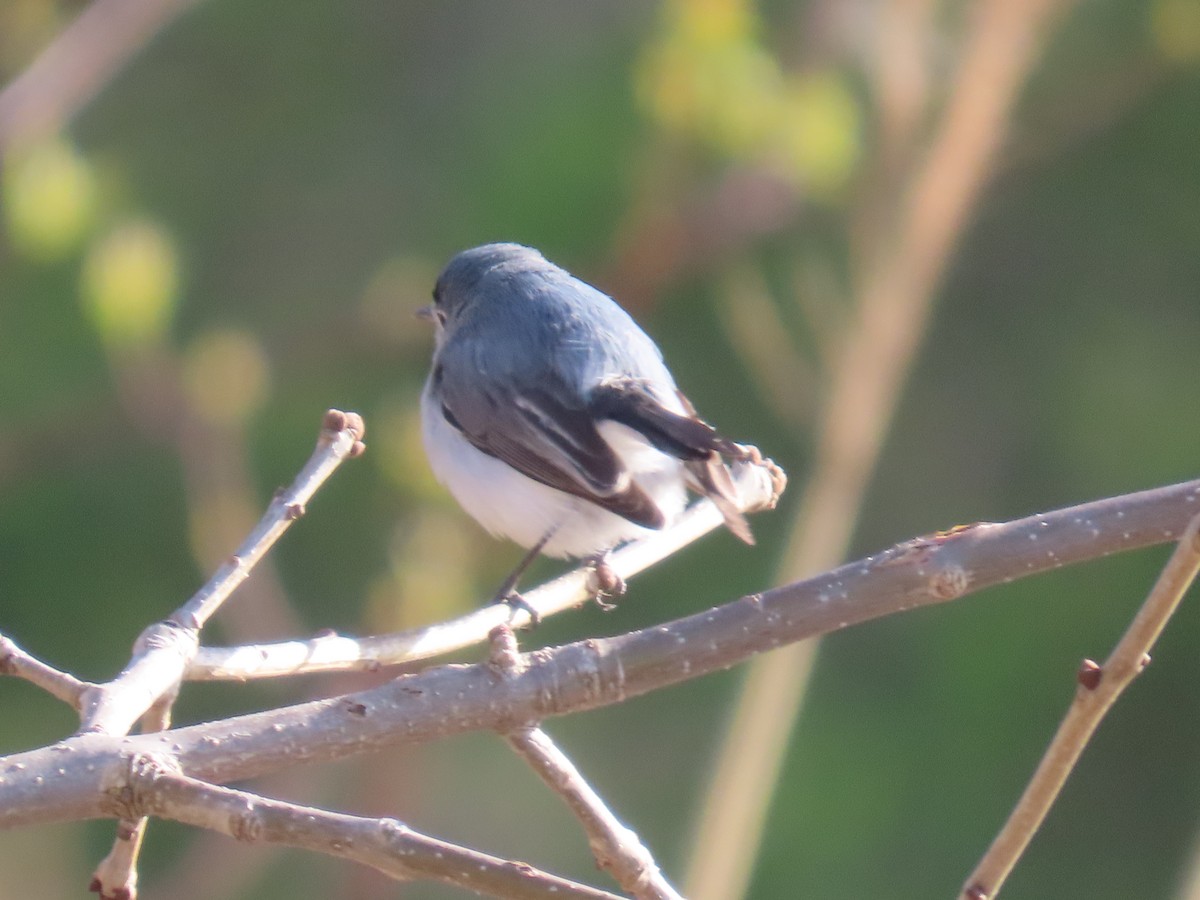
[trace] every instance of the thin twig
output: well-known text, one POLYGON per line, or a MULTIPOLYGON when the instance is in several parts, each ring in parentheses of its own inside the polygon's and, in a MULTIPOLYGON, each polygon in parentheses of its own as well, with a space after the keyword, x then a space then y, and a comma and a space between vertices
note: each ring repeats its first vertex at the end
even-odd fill
POLYGON ((75 709, 79 709, 83 693, 92 686, 88 683, 80 680, 68 673, 58 670, 35 658, 5 635, 0 634, 0 674, 21 678, 35 685, 75 709))
POLYGON ((117 826, 117 833, 110 853, 95 867, 88 891, 99 895, 100 900, 136 900, 138 880, 137 862, 144 839, 148 822, 147 817, 132 819, 119 819, 117 826))
MULTIPOLYGON (((145 878, 145 887, 151 900, 168 897, 172 900, 213 900, 219 898, 254 897, 257 885, 266 883, 285 851, 283 847, 266 848, 238 842, 233 846, 223 834, 202 829, 173 853, 171 862, 145 878)), ((328 782, 333 780, 333 772, 308 769, 294 769, 254 782, 255 793, 284 798, 306 798, 308 803, 320 803, 316 798, 325 795, 328 782)), ((395 778, 397 770, 394 759, 378 756, 374 762, 388 766, 389 777, 395 778)))
POLYGON ((111 682, 88 689, 82 699, 82 730, 124 735, 157 699, 176 689, 198 645, 199 631, 285 530, 303 514, 305 505, 322 483, 346 459, 361 453, 364 428, 360 416, 330 410, 325 417, 316 450, 291 486, 273 500, 262 520, 228 563, 219 570, 207 584, 169 618, 146 629, 139 638, 130 664, 111 682))
MULTIPOLYGON (((98 894, 102 900, 136 900, 138 880, 137 864, 148 827, 148 820, 145 816, 135 819, 129 818, 118 821, 113 845, 109 853, 95 868, 88 891, 98 894)), ((167 730, 171 725, 172 709, 178 690, 173 690, 158 699, 142 717, 141 724, 143 732, 158 732, 167 730)))
POLYGON ((1134 620, 1102 666, 1085 659, 1078 674, 1074 700, 1012 814, 962 889, 961 900, 988 900, 993 899, 1040 826, 1101 720, 1122 692, 1150 661, 1150 650, 1200 570, 1200 514, 1188 526, 1134 620))
POLYGON ((529 727, 512 731, 505 736, 509 745, 526 760, 547 786, 560 795, 584 828, 594 857, 601 868, 611 873, 621 887, 630 892, 639 900, 682 900, 681 896, 669 885, 649 851, 634 832, 619 821, 570 760, 542 729, 529 727))
MULTIPOLYGON (((547 786, 560 796, 582 825, 597 865, 610 873, 625 890, 632 892, 637 900, 683 900, 665 879, 652 855, 634 832, 620 822, 571 761, 542 729, 533 725, 524 725, 506 731, 504 735, 507 742, 534 770, 547 786)), ((525 661, 518 652, 516 639, 510 627, 500 626, 490 634, 489 665, 503 678, 511 677, 523 671, 525 661)))
MULTIPOLYGON (((177 390, 180 400, 137 412, 131 408, 138 400, 136 395, 157 389, 143 384, 121 391, 121 399, 135 421, 141 420, 147 431, 154 429, 170 435, 177 449, 185 501, 194 527, 189 530, 192 557, 201 571, 211 571, 227 558, 228 551, 249 532, 259 514, 260 504, 251 471, 249 445, 244 421, 217 423, 197 410, 195 398, 181 385, 177 390)), ((277 569, 268 556, 257 563, 253 578, 239 587, 239 602, 222 607, 221 630, 227 639, 238 643, 265 639, 271 635, 303 633, 302 618, 292 606, 277 569)), ((123 382, 152 380, 160 383, 163 377, 130 364, 130 360, 114 356, 111 361, 123 382)))
POLYGON ((128 787, 131 795, 143 799, 140 812, 215 831, 243 841, 254 841, 306 849, 367 865, 396 880, 429 880, 492 896, 544 900, 566 897, 590 900, 620 900, 616 895, 543 872, 527 864, 511 862, 424 835, 394 819, 358 817, 280 801, 206 783, 148 762, 135 768, 128 787))
POLYGON ((326 415, 315 452, 287 490, 275 498, 259 523, 227 563, 182 607, 171 616, 172 620, 188 627, 201 628, 231 594, 248 576, 255 565, 294 521, 302 516, 313 494, 345 459, 360 455, 363 447, 361 440, 365 431, 361 417, 331 409, 326 415))
MULTIPOLYGON (((188 680, 245 680, 332 671, 374 670, 378 667, 429 658, 483 642, 497 625, 523 626, 530 620, 527 610, 492 603, 456 619, 413 630, 362 638, 325 634, 306 640, 225 648, 203 647, 197 652, 184 677, 188 680)), ((627 580, 722 525, 724 519, 710 501, 703 500, 693 505, 672 527, 620 548, 608 558, 614 572, 627 580)), ((576 606, 596 596, 591 570, 581 567, 538 588, 522 593, 525 600, 543 619, 576 606)), ((751 463, 734 463, 735 481, 745 512, 773 507, 782 488, 772 469, 751 463)))

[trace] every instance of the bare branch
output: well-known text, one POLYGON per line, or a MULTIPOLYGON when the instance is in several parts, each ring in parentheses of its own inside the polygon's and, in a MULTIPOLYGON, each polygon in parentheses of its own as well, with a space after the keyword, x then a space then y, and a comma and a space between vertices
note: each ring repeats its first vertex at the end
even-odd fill
MULTIPOLYGON (((632 891, 637 900, 683 900, 665 879, 649 851, 634 832, 619 821, 570 760, 543 730, 533 725, 511 729, 504 736, 511 747, 528 762, 545 784, 562 797, 571 811, 581 822, 598 867, 609 872, 625 890, 632 891)), ((515 635, 508 626, 499 626, 490 635, 489 665, 502 677, 511 677, 523 671, 526 662, 518 652, 515 635)))
POLYGON ((1077 562, 1176 540, 1200 507, 1200 479, 1033 516, 1003 524, 978 524, 916 539, 809 579, 749 596, 679 620, 607 639, 592 639, 524 655, 522 672, 500 679, 491 665, 446 665, 403 676, 372 690, 156 733, 118 739, 101 734, 80 735, 42 749, 0 758, 0 828, 115 813, 106 787, 120 780, 131 755, 169 757, 192 776, 217 783, 247 778, 299 764, 331 760, 475 730, 507 731, 554 716, 608 705, 738 663, 761 651, 892 613, 960 598, 991 586, 1077 562))
POLYGON ((0 674, 14 676, 30 682, 75 709, 79 710, 82 695, 91 685, 36 659, 5 635, 0 634, 0 674))
MULTIPOLYGON (((131 739, 148 747, 172 747, 187 771, 199 777, 221 781, 261 774, 289 764, 336 758, 401 742, 417 742, 477 729, 506 730, 553 716, 604 706, 738 663, 761 651, 899 611, 953 600, 996 584, 1119 551, 1176 540, 1200 506, 1199 480, 1032 516, 1004 524, 978 524, 908 541, 888 550, 811 578, 757 594, 675 621, 607 639, 593 639, 525 655, 526 670, 498 682, 492 667, 447 665, 405 676, 372 691, 131 739)), ((0 825, 4 819, 3 791, 0 787, 0 825)))
POLYGON ((326 415, 316 449, 291 486, 274 499, 259 524, 226 565, 169 619, 148 627, 138 639, 131 662, 111 683, 89 687, 82 696, 82 729, 122 735, 163 695, 176 689, 198 645, 198 632, 239 584, 247 578, 254 565, 303 511, 310 497, 343 461, 362 452, 363 423, 359 416, 330 410, 326 415))
MULTIPOLYGON (((324 671, 375 670, 381 666, 424 659, 483 642, 494 628, 508 623, 517 628, 529 622, 527 611, 493 603, 450 621, 414 630, 362 638, 326 634, 307 640, 228 648, 200 648, 185 675, 188 680, 239 680, 286 676, 324 671)), ((722 525, 724 519, 709 500, 698 501, 670 528, 620 548, 609 557, 610 568, 627 580, 722 525)), ((544 618, 578 605, 596 595, 589 568, 577 569, 523 595, 527 603, 544 618)), ((735 481, 745 512, 773 507, 782 488, 771 468, 748 461, 734 464, 735 481)))
POLYGON ((634 832, 619 821, 570 760, 541 728, 523 728, 507 733, 506 738, 510 746, 526 760, 548 786, 561 796, 584 827, 593 854, 599 866, 613 875, 622 888, 631 891, 638 900, 682 900, 681 896, 669 885, 649 851, 634 832))
POLYGON ((326 414, 314 453, 288 489, 275 497, 260 522, 221 570, 182 607, 172 615, 171 620, 188 627, 200 629, 229 596, 249 575, 251 570, 295 520, 302 516, 311 497, 345 459, 362 454, 365 428, 359 416, 330 409, 326 414))
POLYGON ((144 817, 136 819, 123 819, 118 822, 116 835, 112 849, 96 868, 89 886, 89 892, 98 894, 101 900, 136 900, 138 879, 137 862, 145 836, 148 820, 144 817))
MULTIPOLYGON (((144 816, 136 819, 128 818, 118 821, 113 845, 109 853, 98 865, 93 874, 88 890, 98 894, 102 900, 136 900, 138 880, 137 865, 148 825, 148 819, 144 816)), ((173 705, 178 693, 176 688, 158 698, 141 719, 142 732, 158 732, 170 728, 173 705)))
POLYGON ((1024 792, 1004 826, 962 890, 961 900, 988 900, 994 898, 1049 811, 1099 723, 1121 693, 1151 660, 1148 653, 1200 570, 1200 514, 1192 520, 1135 618, 1102 667, 1086 659, 1078 673, 1076 693, 1072 704, 1024 792))
POLYGON ((128 788, 144 801, 142 812, 219 832, 239 840, 270 843, 310 850, 364 864, 398 880, 432 880, 480 893, 503 897, 548 900, 565 897, 598 900, 620 900, 615 895, 542 872, 529 865, 497 858, 421 834, 395 819, 357 817, 265 798, 251 793, 215 786, 155 765, 138 767, 128 788))
MULTIPOLYGON (((592 639, 520 656, 513 673, 499 676, 495 664, 437 666, 367 691, 170 731, 125 737, 99 733, 79 734, 52 746, 0 758, 0 828, 96 817, 130 820, 149 813, 241 835, 288 842, 374 865, 387 865, 393 836, 409 834, 388 822, 322 813, 312 832, 297 833, 311 813, 283 804, 253 800, 237 792, 217 792, 206 783, 238 780, 305 763, 344 758, 393 746, 477 730, 510 732, 549 717, 608 705, 734 664, 761 650, 913 607, 949 601, 993 585, 1079 561, 1177 539, 1200 508, 1199 480, 1033 516, 1002 525, 979 524, 919 538, 808 580, 747 597, 680 620, 609 639, 592 639), (174 789, 188 797, 215 796, 225 805, 219 814, 164 808, 174 789), (259 807, 271 813, 258 827, 254 814, 259 807), (190 779, 173 777, 175 771, 188 771, 190 779)), ((523 872, 520 864, 498 864, 523 872)))

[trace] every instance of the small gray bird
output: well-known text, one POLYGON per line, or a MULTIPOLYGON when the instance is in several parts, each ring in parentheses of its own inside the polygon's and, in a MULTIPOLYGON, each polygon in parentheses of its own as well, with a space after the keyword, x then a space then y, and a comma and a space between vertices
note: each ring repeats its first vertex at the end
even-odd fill
POLYGON ((472 517, 490 532, 530 549, 495 598, 524 605, 515 589, 520 575, 537 554, 591 559, 599 568, 609 549, 671 523, 685 509, 687 487, 714 500, 731 532, 750 545, 754 540, 722 457, 745 458, 746 449, 720 436, 697 415, 667 369, 657 346, 613 299, 546 260, 538 251, 518 244, 496 242, 461 252, 450 261, 437 280, 431 305, 417 312, 434 323, 436 332, 432 368, 421 397, 423 440, 434 473, 472 517))

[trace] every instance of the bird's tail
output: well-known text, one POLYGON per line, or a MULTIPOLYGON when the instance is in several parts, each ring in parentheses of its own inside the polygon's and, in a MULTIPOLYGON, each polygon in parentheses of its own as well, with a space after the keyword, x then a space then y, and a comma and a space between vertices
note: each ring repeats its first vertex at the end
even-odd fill
POLYGON ((739 496, 728 469, 718 452, 714 449, 706 459, 689 461, 684 464, 690 480, 697 491, 711 500, 720 512, 728 529, 737 537, 748 545, 754 545, 756 542, 747 520, 740 510, 739 496))
POLYGON ((739 496, 723 458, 747 459, 747 448, 723 437, 699 417, 687 397, 677 390, 677 396, 683 408, 683 414, 667 408, 640 382, 634 379, 610 379, 597 388, 592 397, 592 413, 598 417, 612 419, 636 430, 660 450, 683 460, 691 489, 712 500, 721 513, 729 530, 745 543, 753 545, 755 541, 747 520, 740 510, 739 496))

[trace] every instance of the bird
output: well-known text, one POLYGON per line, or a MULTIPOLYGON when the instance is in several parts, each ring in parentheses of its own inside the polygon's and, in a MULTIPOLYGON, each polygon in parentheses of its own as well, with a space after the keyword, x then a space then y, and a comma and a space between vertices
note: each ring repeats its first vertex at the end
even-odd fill
POLYGON ((622 594, 625 584, 606 566, 607 554, 618 545, 668 526, 684 511, 689 489, 714 501, 730 531, 747 545, 755 542, 724 459, 744 459, 748 448, 725 438, 701 418, 677 386, 656 344, 614 299, 546 259, 538 250, 516 243, 489 243, 457 253, 437 277, 431 304, 416 311, 418 316, 434 323, 432 365, 420 398, 422 439, 433 473, 469 515, 491 533, 529 550, 494 598, 527 609, 535 625, 538 618, 516 590, 520 577, 537 556, 586 559, 600 574, 601 593, 622 594))

